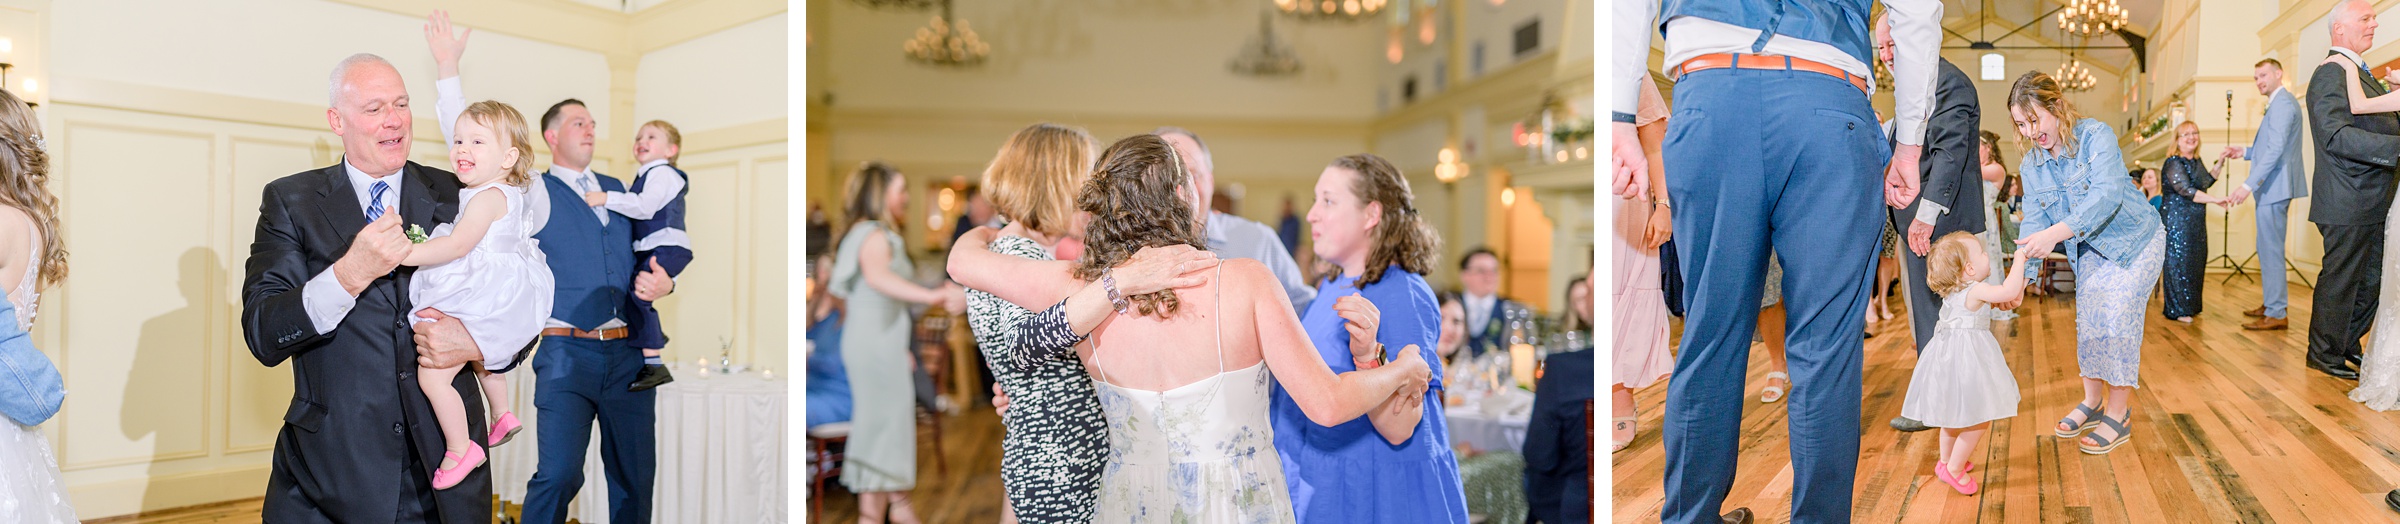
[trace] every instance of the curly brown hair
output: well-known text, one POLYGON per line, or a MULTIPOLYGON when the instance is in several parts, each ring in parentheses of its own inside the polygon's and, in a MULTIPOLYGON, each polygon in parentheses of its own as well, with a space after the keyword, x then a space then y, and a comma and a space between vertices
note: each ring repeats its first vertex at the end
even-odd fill
POLYGON ((0 204, 19 209, 29 216, 43 243, 38 259, 40 285, 51 285, 63 280, 67 274, 67 254, 59 235, 59 216, 57 198, 45 187, 49 176, 49 158, 42 140, 42 129, 29 105, 12 92, 0 89, 0 204))
MULTIPOLYGON (((1087 281, 1099 280, 1106 270, 1127 260, 1141 248, 1182 244, 1205 250, 1193 207, 1178 190, 1188 186, 1190 180, 1175 150, 1160 136, 1144 134, 1121 139, 1107 148, 1077 197, 1078 208, 1091 215, 1084 244, 1087 250, 1073 270, 1073 277, 1087 281)), ((1171 289, 1125 297, 1135 309, 1134 313, 1165 318, 1175 312, 1179 303, 1171 289)))
MULTIPOLYGON (((1397 168, 1381 157, 1371 154, 1356 154, 1335 159, 1330 166, 1351 171, 1357 175, 1351 186, 1352 193, 1360 198, 1361 206, 1376 205, 1379 220, 1373 231, 1368 255, 1357 284, 1361 288, 1379 282, 1388 268, 1397 264, 1404 271, 1421 275, 1430 274, 1438 257, 1439 237, 1418 213, 1408 181, 1397 168)), ((1332 272, 1337 277, 1341 270, 1338 266, 1332 272)))

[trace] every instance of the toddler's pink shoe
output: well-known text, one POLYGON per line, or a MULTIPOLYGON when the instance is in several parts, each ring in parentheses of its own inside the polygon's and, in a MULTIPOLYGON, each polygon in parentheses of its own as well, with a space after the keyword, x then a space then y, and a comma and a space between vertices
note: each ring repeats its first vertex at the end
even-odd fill
POLYGON ((454 467, 449 468, 437 469, 432 478, 433 487, 438 490, 451 488, 463 481, 473 470, 484 462, 486 458, 483 448, 470 446, 463 455, 456 451, 445 452, 445 457, 455 461, 454 467))
POLYGON ((496 447, 506 443, 522 429, 522 425, 512 412, 504 413, 490 428, 490 441, 488 447, 496 447))

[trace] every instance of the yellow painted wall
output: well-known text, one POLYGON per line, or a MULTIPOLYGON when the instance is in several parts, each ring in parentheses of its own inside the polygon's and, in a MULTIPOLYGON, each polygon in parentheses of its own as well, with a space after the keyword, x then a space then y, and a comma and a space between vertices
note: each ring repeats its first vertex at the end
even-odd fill
POLYGON ((192 5, 114 0, 59 2, 0 0, 0 35, 16 39, 12 85, 24 74, 44 81, 39 100, 73 273, 67 281, 47 291, 36 339, 62 367, 70 394, 63 413, 45 425, 81 517, 96 518, 263 495, 274 437, 291 390, 289 369, 260 367, 239 340, 239 287, 263 185, 276 178, 333 164, 341 153, 324 120, 326 73, 350 52, 375 51, 397 64, 419 102, 413 159, 436 166, 448 163, 431 115, 432 71, 419 29, 423 14, 438 6, 454 9, 459 23, 476 29, 465 65, 471 98, 498 98, 534 115, 560 97, 582 98, 601 116, 600 171, 630 180, 629 140, 636 117, 681 120, 685 139, 682 165, 693 179, 688 224, 698 257, 661 308, 671 326, 670 358, 714 357, 728 341, 734 359, 785 371, 787 203, 790 158, 782 86, 746 86, 723 95, 694 57, 750 77, 782 79, 787 57, 751 49, 783 32, 782 3, 745 0, 684 0, 630 14, 557 0, 499 0, 466 4, 371 0, 232 0, 192 5))

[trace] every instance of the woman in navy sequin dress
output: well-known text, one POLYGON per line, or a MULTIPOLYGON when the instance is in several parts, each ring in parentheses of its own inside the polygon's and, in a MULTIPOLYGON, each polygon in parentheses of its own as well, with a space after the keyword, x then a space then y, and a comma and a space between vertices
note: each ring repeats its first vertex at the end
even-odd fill
POLYGON ((2167 158, 2160 176, 2163 200, 2161 204, 2162 223, 2167 239, 2162 277, 2165 290, 2164 317, 2189 324, 2202 309, 2201 294, 2208 248, 2205 216, 2207 204, 2222 202, 2220 198, 2203 192, 2215 181, 2198 158, 2200 140, 2197 125, 2187 120, 2176 128, 2175 154, 2167 158))

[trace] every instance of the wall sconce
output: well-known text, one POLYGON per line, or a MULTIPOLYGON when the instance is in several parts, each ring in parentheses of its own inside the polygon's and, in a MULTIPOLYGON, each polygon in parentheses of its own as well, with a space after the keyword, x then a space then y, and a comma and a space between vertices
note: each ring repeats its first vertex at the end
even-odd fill
POLYGON ((945 187, 941 189, 937 199, 938 207, 945 212, 954 209, 957 203, 957 195, 954 189, 945 187))
POLYGON ((1514 206, 1516 192, 1514 188, 1504 189, 1499 198, 1504 208, 1514 206))
POLYGON ((1462 179, 1469 175, 1468 167, 1460 158, 1456 149, 1445 147, 1439 151, 1435 168, 1435 177, 1443 183, 1451 183, 1462 179))

